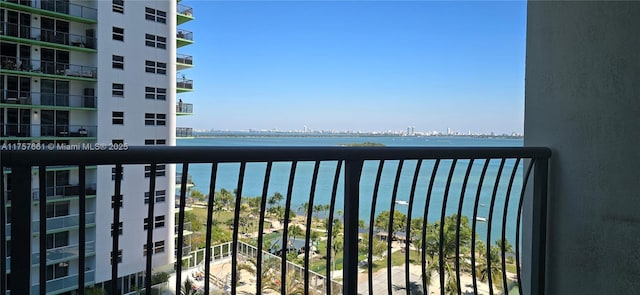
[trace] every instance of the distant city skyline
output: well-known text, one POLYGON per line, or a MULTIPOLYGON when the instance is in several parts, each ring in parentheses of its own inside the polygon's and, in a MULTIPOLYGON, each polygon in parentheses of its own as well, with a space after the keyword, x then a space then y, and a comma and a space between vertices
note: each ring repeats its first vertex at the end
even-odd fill
POLYGON ((196 92, 180 96, 184 103, 194 103, 194 116, 179 118, 177 126, 188 126, 196 129, 237 130, 302 130, 305 125, 314 130, 359 130, 365 132, 388 130, 403 130, 412 125, 419 132, 455 130, 466 133, 523 133, 526 1, 489 2, 475 1, 348 1, 192 1, 196 20, 184 25, 185 29, 194 31, 195 46, 186 47, 184 53, 195 55, 194 69, 184 72, 188 79, 193 79, 196 92))

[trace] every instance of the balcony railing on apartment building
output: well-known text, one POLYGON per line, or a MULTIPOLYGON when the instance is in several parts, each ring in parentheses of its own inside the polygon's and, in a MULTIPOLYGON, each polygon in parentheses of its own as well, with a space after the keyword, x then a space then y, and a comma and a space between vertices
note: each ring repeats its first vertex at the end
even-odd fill
POLYGON ((176 127, 176 137, 193 137, 193 128, 189 127, 176 127))
POLYGON ((52 43, 83 48, 96 49, 96 37, 74 34, 49 29, 45 29, 9 23, 7 22, 0 22, 0 31, 2 35, 32 40, 52 43))
POLYGON ((44 124, 30 124, 8 123, 4 124, 0 123, 0 137, 74 137, 78 138, 85 137, 95 137, 97 133, 97 126, 83 125, 66 125, 44 124))
POLYGON ((45 93, 11 90, 4 90, 0 92, 0 103, 7 104, 27 105, 38 106, 72 107, 77 108, 96 108, 96 96, 62 94, 54 93, 45 93))
POLYGON ((179 39, 191 41, 193 41, 193 32, 187 30, 181 29, 177 29, 176 36, 179 39))
POLYGON ((181 4, 177 4, 177 24, 179 25, 188 21, 193 20, 193 8, 190 7, 186 5, 181 4))
POLYGON ((193 104, 189 103, 178 103, 180 104, 176 104, 176 113, 181 114, 192 114, 193 112, 193 104))
MULTIPOLYGON (((549 149, 530 147, 497 148, 325 147, 132 147, 123 151, 3 151, 0 168, 10 168, 12 173, 12 244, 22 246, 11 248, 11 273, 28 274, 32 269, 32 246, 46 252, 46 211, 33 212, 30 195, 33 183, 44 185, 47 166, 74 165, 78 167, 80 187, 85 188, 86 168, 94 165, 112 167, 115 174, 113 190, 117 196, 123 189, 123 167, 151 165, 149 181, 142 185, 150 192, 147 219, 154 216, 154 193, 156 189, 156 164, 177 164, 180 168, 182 183, 186 183, 191 168, 210 172, 207 186, 210 198, 206 204, 205 248, 203 261, 214 261, 216 245, 211 245, 212 225, 218 215, 214 211, 218 190, 224 188, 234 193, 228 206, 233 215, 232 242, 219 250, 230 251, 230 279, 220 279, 211 272, 211 263, 204 263, 202 273, 204 278, 235 295, 238 290, 239 268, 244 261, 251 261, 257 275, 251 280, 256 293, 260 294, 264 285, 276 282, 281 295, 295 291, 306 294, 375 294, 403 290, 407 294, 439 292, 477 293, 480 287, 491 292, 522 292, 523 280, 527 280, 531 294, 543 294, 545 283, 546 208, 549 149), (295 235, 306 245, 311 245, 313 216, 327 218, 326 249, 343 249, 339 251, 322 251, 321 272, 311 272, 311 248, 292 246, 291 237, 295 235), (275 218, 272 209, 281 202, 279 218, 285 225, 277 230, 280 243, 277 247, 265 245, 265 221, 275 218), (241 232, 246 215, 243 211, 256 194, 258 202, 251 210, 258 228, 251 246, 242 241, 247 239, 241 232), (32 214, 40 215, 38 245, 32 245, 31 226, 32 214), (386 267, 386 278, 373 279, 374 263, 386 267), (528 256, 530 276, 522 277, 522 255, 528 256), (374 236, 384 237, 382 255, 374 247, 374 236), (301 262, 295 263, 282 252, 296 252, 301 262), (522 232, 529 233, 527 252, 523 252, 522 232), (293 213, 297 207, 305 217, 294 222, 293 213), (284 192, 277 201, 266 201, 278 191, 284 192), (505 242, 492 246, 494 241, 511 241, 513 254, 505 242), (531 216, 531 223, 523 223, 522 215, 531 216), (33 166, 40 170, 38 179, 32 172, 33 166), (361 271, 366 273, 365 281, 358 281, 361 271), (342 265, 342 272, 333 268, 336 262, 342 265), (342 278, 329 283, 321 278, 342 278), (228 183, 233 187, 224 187, 225 179, 235 179, 228 183), (373 255, 381 255, 383 261, 378 261, 373 255), (293 227, 305 228, 296 233, 293 227), (531 202, 532 206, 523 206, 523 202, 531 202), (392 233, 384 236, 375 233, 392 233)), ((187 187, 182 185, 178 196, 175 277, 175 294, 181 294, 185 258, 185 214, 187 187)), ((39 275, 12 276, 9 288, 13 294, 45 294, 47 281, 46 260, 41 255, 38 262, 39 275)), ((81 189, 79 199, 78 270, 89 268, 84 258, 87 252, 85 226, 87 222, 86 190, 81 189)), ((146 257, 145 294, 152 293, 152 254, 146 257)), ((82 272, 69 278, 69 286, 83 286, 92 282, 91 275, 82 272)), ((115 225, 121 221, 119 198, 115 198, 111 218, 115 225)), ((146 231, 146 253, 153 252, 154 231, 146 231)), ((0 257, 6 257, 5 233, 0 233, 0 257)), ((118 279, 119 264, 111 264, 112 283, 118 279)), ((120 237, 116 235, 111 238, 113 254, 119 249, 120 237)), ((5 260, 0 259, 0 278, 5 276, 5 260)), ((40 207, 45 207, 45 191, 41 190, 40 207)), ((117 294, 117 284, 111 284, 108 293, 117 294)), ((212 286, 205 282, 203 291, 208 295, 212 286)), ((4 280, 0 280, 0 294, 7 286, 4 280)))
POLYGON ((46 74, 72 77, 76 77, 93 79, 97 79, 97 68, 89 66, 64 63, 49 61, 43 61, 26 58, 21 58, 9 56, 0 56, 1 69, 4 70, 18 71, 39 74, 46 74))
POLYGON ((2 2, 6 2, 13 3, 53 12, 64 14, 81 18, 93 20, 93 21, 97 20, 97 10, 94 8, 83 6, 75 3, 71 3, 67 0, 2 0, 2 2))
POLYGON ((177 53, 176 56, 176 62, 179 67, 184 68, 190 67, 193 66, 193 57, 190 55, 183 54, 177 53))
POLYGON ((182 77, 183 78, 177 78, 176 87, 178 92, 190 91, 193 90, 193 80, 182 77))

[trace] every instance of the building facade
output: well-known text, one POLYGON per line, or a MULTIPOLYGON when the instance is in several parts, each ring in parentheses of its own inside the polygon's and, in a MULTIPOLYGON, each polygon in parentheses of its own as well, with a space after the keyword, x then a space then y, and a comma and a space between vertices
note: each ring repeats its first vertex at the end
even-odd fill
MULTIPOLYGON (((192 113, 192 105, 177 97, 178 93, 192 91, 194 84, 178 71, 193 67, 192 56, 177 53, 177 48, 193 43, 193 34, 177 26, 194 18, 191 8, 172 0, 148 1, 2 0, 0 10, 0 140, 3 144, 29 143, 36 148, 64 147, 74 149, 81 149, 97 145, 133 146, 148 145, 176 145, 176 116, 192 113)), ((47 190, 47 293, 56 294, 75 291, 78 272, 84 271, 88 285, 111 285, 111 262, 118 261, 119 287, 124 294, 143 284, 146 255, 146 230, 154 230, 153 267, 170 269, 174 259, 174 221, 175 167, 171 165, 157 165, 154 220, 145 220, 149 200, 148 183, 151 166, 124 166, 121 195, 114 196, 114 171, 109 166, 87 170, 86 259, 85 270, 78 269, 78 215, 79 175, 76 167, 59 167, 47 170, 46 189, 33 182, 33 217, 38 218, 40 189, 47 190), (119 225, 113 225, 113 204, 117 197, 121 201, 119 225), (112 234, 120 235, 118 253, 111 253, 112 234)), ((31 279, 35 295, 38 289, 39 222, 35 219, 32 225, 33 249, 31 279)), ((9 215, 12 177, 10 171, 3 171, 9 215)), ((38 169, 33 169, 33 179, 37 179, 38 169)))

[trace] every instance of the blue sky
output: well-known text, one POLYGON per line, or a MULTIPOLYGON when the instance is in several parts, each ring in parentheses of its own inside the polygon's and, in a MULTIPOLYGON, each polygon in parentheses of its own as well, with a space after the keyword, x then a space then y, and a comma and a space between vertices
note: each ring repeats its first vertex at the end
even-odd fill
POLYGON ((178 125, 201 129, 234 130, 263 129, 300 130, 306 127, 316 130, 358 130, 365 131, 406 130, 407 126, 415 126, 417 131, 444 131, 448 128, 463 132, 523 132, 526 2, 521 1, 197 1, 184 0, 180 3, 193 7, 195 20, 179 26, 194 32, 195 44, 179 48, 178 52, 193 55, 195 67, 180 73, 193 80, 195 92, 177 96, 187 103, 194 103, 194 116, 178 117, 178 125))

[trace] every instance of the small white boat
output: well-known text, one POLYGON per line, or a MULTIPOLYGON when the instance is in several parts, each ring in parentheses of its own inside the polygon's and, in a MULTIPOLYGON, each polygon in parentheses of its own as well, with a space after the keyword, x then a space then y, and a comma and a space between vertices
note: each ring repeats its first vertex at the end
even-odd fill
POLYGON ((399 205, 408 205, 410 204, 406 201, 402 200, 397 200, 395 203, 399 205))
POLYGON ((483 222, 487 222, 487 218, 483 217, 476 217, 476 221, 483 222))

